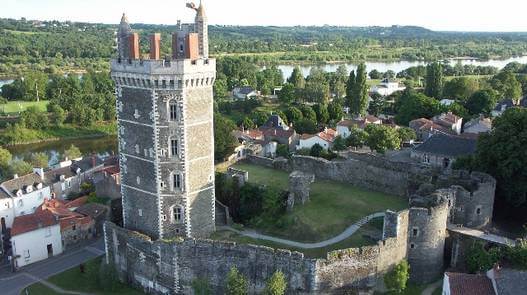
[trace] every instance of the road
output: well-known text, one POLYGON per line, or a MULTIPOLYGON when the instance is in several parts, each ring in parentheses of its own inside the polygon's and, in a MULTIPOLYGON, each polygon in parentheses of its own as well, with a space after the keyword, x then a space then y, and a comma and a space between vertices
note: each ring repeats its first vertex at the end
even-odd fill
POLYGON ((99 239, 82 247, 70 250, 58 256, 39 262, 30 265, 22 268, 16 273, 11 273, 8 267, 0 268, 0 293, 4 295, 19 295, 22 290, 26 287, 41 280, 44 280, 54 275, 62 272, 94 258, 104 255, 104 239, 99 239))

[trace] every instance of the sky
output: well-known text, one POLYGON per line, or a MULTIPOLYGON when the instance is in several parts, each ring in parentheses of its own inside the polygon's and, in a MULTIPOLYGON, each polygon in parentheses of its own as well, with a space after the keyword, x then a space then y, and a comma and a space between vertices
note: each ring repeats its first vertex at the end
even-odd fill
MULTIPOLYGON (((203 0, 205 5, 210 24, 229 25, 272 25, 283 26, 306 25, 374 26, 413 25, 425 27, 433 30, 450 31, 518 31, 527 32, 527 1, 523 0, 362 0, 327 0, 323 1, 307 0, 203 0)), ((0 17, 18 19, 22 17, 29 19, 115 23, 119 22, 121 14, 125 11, 131 23, 174 24, 179 20, 191 21, 193 13, 185 7, 186 0, 37 0, 0 0, 0 17)))

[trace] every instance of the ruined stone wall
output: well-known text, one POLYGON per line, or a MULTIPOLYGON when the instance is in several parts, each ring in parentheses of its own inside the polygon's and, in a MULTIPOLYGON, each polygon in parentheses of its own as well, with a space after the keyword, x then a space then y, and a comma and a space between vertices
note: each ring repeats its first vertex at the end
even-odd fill
POLYGON ((451 223, 458 224, 473 228, 480 228, 489 225, 492 220, 496 182, 494 178, 487 174, 476 172, 469 173, 465 171, 454 171, 454 172, 444 175, 438 180, 439 184, 445 186, 451 184, 451 190, 455 190, 455 205, 452 214, 451 223))
POLYGON ((288 282, 288 287, 298 293, 308 293, 315 288, 314 276, 316 260, 307 258, 301 253, 250 245, 239 245, 235 243, 206 240, 190 239, 171 241, 153 241, 148 237, 116 226, 110 223, 105 224, 105 236, 108 262, 113 263, 119 272, 121 277, 150 293, 160 294, 175 291, 179 294, 191 294, 191 286, 193 281, 197 279, 206 279, 216 294, 223 294, 227 274, 233 265, 248 278, 250 293, 262 292, 267 279, 277 270, 281 270, 285 275, 288 282))
POLYGON ((121 278, 153 294, 173 293, 190 294, 192 282, 198 279, 206 279, 216 294, 223 294, 226 276, 231 267, 235 266, 248 278, 250 293, 258 293, 262 291, 268 278, 278 269, 285 274, 290 292, 297 294, 311 294, 317 292, 337 294, 343 290, 354 290, 371 288, 382 282, 383 274, 406 257, 406 250, 408 219, 408 210, 398 212, 396 231, 399 236, 386 239, 373 246, 340 250, 328 253, 327 259, 315 259, 307 258, 301 253, 258 246, 199 239, 184 239, 168 241, 153 241, 147 236, 121 228, 111 223, 105 223, 105 237, 107 261, 115 265, 121 278))
POLYGON ((408 214, 408 210, 404 210, 396 213, 385 215, 385 224, 388 218, 396 221, 387 225, 396 236, 387 238, 380 241, 376 245, 357 248, 338 250, 328 253, 327 259, 317 259, 316 276, 316 290, 320 291, 331 290, 337 294, 345 290, 364 290, 374 288, 380 284, 382 285, 384 274, 390 270, 397 264, 406 258, 407 253, 406 248, 407 242, 408 214))
POLYGON ((298 170, 315 174, 317 179, 323 179, 349 183, 363 188, 406 197, 410 181, 411 166, 403 165, 399 167, 395 165, 390 166, 385 163, 381 165, 379 163, 353 159, 346 160, 328 161, 324 159, 304 156, 294 156, 291 161, 292 170, 298 170))

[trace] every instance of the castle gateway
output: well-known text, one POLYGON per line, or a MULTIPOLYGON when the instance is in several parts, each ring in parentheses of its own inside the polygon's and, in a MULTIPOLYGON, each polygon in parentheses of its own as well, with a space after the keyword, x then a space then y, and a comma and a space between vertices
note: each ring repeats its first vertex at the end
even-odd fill
POLYGON ((178 24, 178 29, 172 36, 172 57, 160 58, 160 34, 150 35, 150 52, 148 56, 141 56, 138 34, 132 32, 126 16, 122 17, 118 34, 118 58, 111 60, 111 75, 116 84, 119 148, 122 183, 121 190, 123 201, 123 222, 126 229, 140 232, 156 239, 179 237, 206 237, 215 230, 214 215, 214 186, 213 85, 216 73, 215 60, 208 58, 207 22, 203 6, 196 7, 192 4, 187 5, 196 11, 195 24, 178 24))

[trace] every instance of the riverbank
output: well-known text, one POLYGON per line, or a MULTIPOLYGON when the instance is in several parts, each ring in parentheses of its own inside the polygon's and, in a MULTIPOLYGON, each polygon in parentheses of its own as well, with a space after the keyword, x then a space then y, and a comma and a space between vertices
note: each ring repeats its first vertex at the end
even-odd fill
POLYGON ((60 127, 53 127, 43 130, 35 130, 24 128, 19 128, 7 129, 0 133, 0 144, 3 146, 11 146, 26 145, 38 143, 65 140, 95 138, 108 136, 117 134, 117 126, 116 122, 107 122, 103 123, 99 123, 93 126, 87 127, 82 127, 70 124, 65 124, 60 127))

